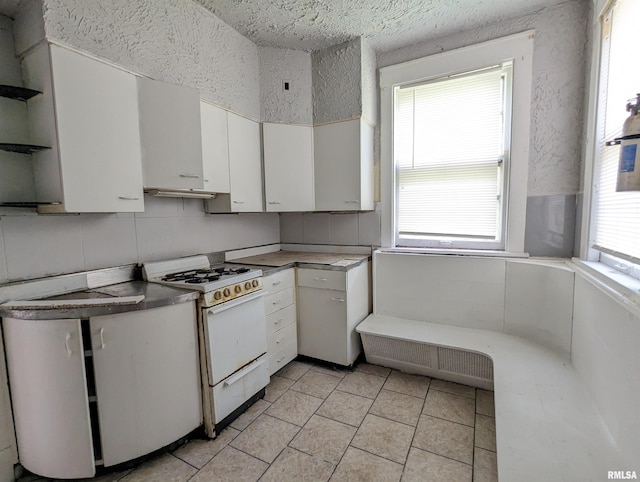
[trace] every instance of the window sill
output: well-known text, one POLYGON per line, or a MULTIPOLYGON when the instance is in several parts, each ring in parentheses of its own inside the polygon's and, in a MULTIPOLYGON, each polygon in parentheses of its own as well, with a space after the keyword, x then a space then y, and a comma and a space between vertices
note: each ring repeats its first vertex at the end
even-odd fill
POLYGON ((383 248, 379 250, 383 252, 398 253, 429 254, 465 256, 484 257, 515 258, 527 258, 529 257, 528 253, 519 253, 494 250, 464 249, 426 248, 404 247, 395 247, 391 248, 383 248))
POLYGON ((634 311, 640 317, 640 281, 617 270, 601 262, 585 261, 574 257, 572 261, 577 271, 593 284, 607 294, 626 307, 634 311))

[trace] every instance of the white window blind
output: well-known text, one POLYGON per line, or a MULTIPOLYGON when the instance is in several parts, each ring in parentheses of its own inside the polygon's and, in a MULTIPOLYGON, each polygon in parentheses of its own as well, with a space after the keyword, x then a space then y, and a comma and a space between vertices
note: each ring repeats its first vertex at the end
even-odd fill
POLYGON ((620 151, 619 146, 607 147, 604 142, 621 136, 623 123, 629 114, 625 109, 626 103, 640 92, 640 63, 637 59, 638 18, 640 18, 640 0, 618 0, 613 5, 603 20, 602 41, 602 51, 599 102, 598 152, 596 157, 599 163, 596 178, 594 204, 595 237, 593 247, 601 251, 634 261, 640 262, 640 191, 616 192, 616 184, 620 151))
POLYGON ((396 207, 397 245, 481 247, 473 243, 494 243, 487 248, 499 248, 503 242, 504 198, 504 155, 509 146, 505 112, 509 104, 511 63, 481 70, 434 80, 415 85, 396 87, 394 99, 394 160, 396 168, 396 207))

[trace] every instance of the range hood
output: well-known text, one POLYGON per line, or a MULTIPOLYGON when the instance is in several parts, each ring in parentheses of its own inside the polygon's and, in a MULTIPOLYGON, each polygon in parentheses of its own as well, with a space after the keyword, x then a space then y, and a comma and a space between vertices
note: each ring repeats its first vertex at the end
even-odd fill
POLYGON ((185 198, 208 199, 213 199, 216 197, 216 193, 211 192, 194 190, 186 189, 165 189, 145 188, 145 192, 150 195, 157 197, 180 197, 185 198))

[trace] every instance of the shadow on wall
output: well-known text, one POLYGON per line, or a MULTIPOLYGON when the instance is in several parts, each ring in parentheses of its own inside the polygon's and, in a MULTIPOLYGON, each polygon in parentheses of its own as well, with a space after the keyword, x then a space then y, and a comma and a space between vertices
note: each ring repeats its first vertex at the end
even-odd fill
POLYGON ((553 195, 549 196, 528 196, 526 214, 525 249, 531 256, 558 257, 567 258, 573 257, 574 246, 576 211, 576 195, 553 195))

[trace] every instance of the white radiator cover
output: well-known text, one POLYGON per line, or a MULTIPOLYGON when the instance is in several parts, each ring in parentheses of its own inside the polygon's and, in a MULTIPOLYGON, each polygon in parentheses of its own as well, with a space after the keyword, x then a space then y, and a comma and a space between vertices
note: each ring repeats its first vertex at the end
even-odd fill
POLYGON ((479 353, 455 348, 404 340, 381 336, 361 333, 365 355, 368 363, 390 367, 409 373, 424 375, 486 389, 493 390, 493 362, 489 356, 479 353))

